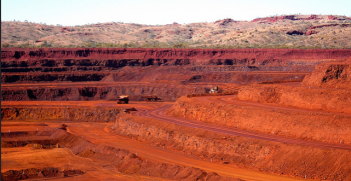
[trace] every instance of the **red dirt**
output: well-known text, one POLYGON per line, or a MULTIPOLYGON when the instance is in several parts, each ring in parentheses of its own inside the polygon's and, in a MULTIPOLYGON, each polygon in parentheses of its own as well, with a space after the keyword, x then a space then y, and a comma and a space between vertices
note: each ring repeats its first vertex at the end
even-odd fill
MULTIPOLYGON (((272 85, 260 85, 242 86, 238 93, 238 99, 246 101, 250 101, 264 103, 268 103, 276 105, 290 106, 307 109, 323 110, 331 112, 347 113, 351 115, 351 89, 327 89, 312 87, 298 87, 294 86, 272 85)), ((343 85, 351 85, 347 83, 343 83, 343 85)), ((341 88, 340 83, 338 87, 341 88)))
MULTIPOLYGON (((53 139, 58 141, 56 144, 60 147, 69 148, 76 156, 87 158, 94 162, 108 162, 110 167, 116 169, 123 174, 144 175, 148 177, 153 176, 165 178, 180 179, 191 180, 195 179, 200 180, 233 180, 228 178, 218 176, 216 173, 209 173, 203 170, 196 168, 182 166, 178 166, 162 163, 153 162, 152 160, 147 161, 128 151, 110 146, 97 145, 59 129, 51 129, 51 131, 37 132, 36 135, 49 135, 53 139)), ((32 178, 55 177, 62 177, 71 176, 80 173, 85 173, 79 170, 77 171, 72 170, 68 171, 58 171, 63 168, 54 168, 49 170, 54 170, 52 174, 47 174, 46 168, 34 169, 24 169, 19 171, 13 170, 4 171, 8 169, 2 162, 2 179, 21 179, 32 178), (43 170, 42 175, 40 174, 40 170, 43 170), (23 172, 26 174, 18 174, 23 172)), ((7 155, 4 155, 4 159, 5 163, 9 161, 7 155)), ((11 135, 16 139, 22 139, 17 135, 11 135)), ((35 142, 30 142, 30 144, 35 144, 35 142)), ((106 166, 102 166, 101 169, 106 166)))
POLYGON ((351 115, 347 114, 331 113, 323 111, 308 110, 288 107, 286 108, 281 106, 267 105, 260 103, 255 103, 235 100, 233 96, 227 96, 219 100, 211 100, 210 97, 190 98, 182 97, 166 112, 172 116, 183 117, 208 123, 234 128, 239 127, 240 130, 244 130, 252 132, 256 132, 265 134, 276 135, 306 140, 312 140, 335 143, 340 143, 340 139, 345 144, 351 144, 350 125, 351 115))
MULTIPOLYGON (((106 125, 87 123, 85 124, 70 124, 69 126, 73 134, 77 135, 81 135, 95 143, 100 143, 111 145, 118 147, 122 147, 137 153, 143 158, 149 160, 178 165, 185 165, 188 167, 197 167, 206 170, 218 173, 220 175, 248 180, 257 180, 259 177, 259 180, 292 180, 299 179, 288 177, 282 176, 270 175, 258 172, 241 169, 231 165, 224 164, 212 163, 208 160, 200 160, 192 155, 179 153, 168 149, 158 148, 150 145, 144 142, 136 141, 133 137, 126 138, 116 135, 109 133, 106 125), (85 130, 90 130, 88 135, 85 130)), ((134 128, 138 129, 137 127, 134 128)))
MULTIPOLYGON (((35 169, 37 173, 49 167, 54 167, 62 180, 64 171, 71 170, 78 170, 86 173, 71 178, 85 180, 108 179, 131 180, 171 180, 298 180, 303 178, 337 180, 351 180, 350 155, 351 145, 350 72, 351 50, 241 49, 150 49, 82 48, 70 49, 66 48, 40 49, 4 49, 2 52, 1 100, 8 100, 2 102, 1 108, 2 126, 2 175, 8 174, 13 178, 24 172, 35 169), (155 95, 162 97, 162 102, 138 102, 146 95, 155 95), (130 100, 129 104, 117 105, 116 100, 119 95, 129 95, 130 100), (219 94, 209 94, 210 89, 219 85, 219 94), (43 145, 44 150, 32 145, 43 145), (127 114, 130 109, 137 110, 127 114), (247 83, 259 83, 251 85, 247 83)), ((235 22, 226 20, 219 22, 225 26, 235 22)))
POLYGON ((337 63, 323 63, 316 66, 316 70, 310 75, 309 75, 304 79, 303 84, 307 86, 319 87, 330 88, 336 88, 351 89, 351 58, 347 60, 348 61, 337 63))
MULTIPOLYGON (((305 159, 312 160, 318 160, 318 166, 308 168, 308 175, 316 175, 308 178, 321 179, 325 178, 329 175, 333 175, 332 170, 338 169, 329 167, 327 170, 321 171, 323 167, 332 163, 334 164, 336 159, 343 155, 347 158, 350 153, 351 147, 346 151, 338 150, 338 154, 332 155, 336 150, 332 151, 328 149, 318 148, 311 149, 301 146, 290 145, 269 141, 263 141, 256 139, 251 139, 255 136, 245 138, 236 136, 230 136, 216 132, 206 130, 199 124, 190 128, 178 122, 170 123, 163 123, 165 119, 171 119, 168 121, 172 122, 172 118, 163 117, 158 121, 148 118, 135 117, 128 115, 117 120, 111 131, 119 135, 127 136, 159 147, 179 151, 186 153, 190 153, 203 159, 208 160, 212 158, 213 162, 232 164, 241 167, 268 172, 282 173, 293 176, 302 175, 306 172, 298 163, 304 164, 305 159), (330 151, 328 158, 324 157, 323 162, 320 158, 320 155, 330 151), (271 162, 267 163, 267 157, 282 165, 277 165, 271 162)), ((290 143, 285 138, 284 143, 290 143)), ((195 123, 189 120, 189 124, 195 123)), ((314 163, 305 163, 309 165, 314 163)), ((345 167, 346 170, 350 169, 345 167)), ((338 163, 337 165, 344 163, 338 163)))

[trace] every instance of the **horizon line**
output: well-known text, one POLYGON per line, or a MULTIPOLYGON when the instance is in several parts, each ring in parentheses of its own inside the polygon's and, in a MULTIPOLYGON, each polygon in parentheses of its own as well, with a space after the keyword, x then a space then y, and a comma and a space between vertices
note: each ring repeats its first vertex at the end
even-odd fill
POLYGON ((47 24, 44 22, 32 22, 28 20, 21 21, 19 20, 13 19, 15 20, 1 20, 1 22, 12 22, 31 23, 43 25, 62 26, 72 27, 79 26, 91 25, 98 24, 113 23, 130 24, 134 24, 152 26, 160 26, 176 24, 183 25, 191 24, 196 23, 213 23, 217 21, 228 19, 241 22, 251 22, 256 19, 263 18, 277 17, 286 16, 306 16, 310 15, 310 16, 314 15, 319 16, 336 16, 347 17, 351 18, 351 16, 335 14, 304 14, 298 13, 296 14, 279 14, 266 16, 258 17, 255 18, 250 20, 237 20, 227 17, 228 18, 219 19, 215 21, 211 22, 205 21, 200 22, 182 23, 175 22, 166 24, 146 24, 129 22, 117 21, 100 22, 83 24, 77 25, 73 25, 51 24, 47 24))

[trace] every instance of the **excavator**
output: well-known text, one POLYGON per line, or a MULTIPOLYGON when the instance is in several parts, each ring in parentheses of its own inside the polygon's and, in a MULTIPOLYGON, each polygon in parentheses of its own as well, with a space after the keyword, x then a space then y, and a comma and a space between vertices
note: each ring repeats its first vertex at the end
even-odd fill
POLYGON ((145 95, 143 96, 144 100, 150 102, 148 101, 153 101, 154 102, 160 100, 161 100, 163 99, 159 97, 154 94, 155 95, 145 95))

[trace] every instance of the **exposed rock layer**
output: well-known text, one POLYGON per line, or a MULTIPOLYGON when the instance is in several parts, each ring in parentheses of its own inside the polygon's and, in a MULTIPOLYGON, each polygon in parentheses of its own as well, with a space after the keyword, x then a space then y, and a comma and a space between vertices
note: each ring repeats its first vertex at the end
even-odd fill
POLYGON ((315 70, 312 74, 307 76, 303 81, 303 84, 307 86, 319 87, 326 88, 336 88, 351 89, 351 57, 348 61, 341 63, 325 63, 318 65, 317 65, 315 70))
POLYGON ((50 59, 73 59, 86 58, 93 59, 138 59, 142 60, 155 59, 172 59, 195 60, 199 63, 213 59, 253 59, 262 60, 266 59, 297 60, 326 59, 348 59, 351 55, 351 50, 320 50, 282 49, 150 49, 132 48, 128 49, 118 48, 89 48, 85 49, 81 48, 54 48, 32 49, 8 48, 3 48, 1 51, 1 56, 2 60, 25 60, 49 58, 50 59))
POLYGON ((323 89, 304 87, 299 87, 272 85, 255 85, 251 86, 243 86, 238 94, 238 98, 241 100, 258 102, 263 103, 269 103, 286 106, 292 106, 307 109, 313 109, 329 111, 334 112, 342 112, 351 114, 351 90, 343 89, 323 89))
POLYGON ((183 117, 190 119, 203 121, 208 123, 221 125, 234 128, 267 134, 272 134, 300 139, 313 140, 335 143, 340 143, 340 140, 347 144, 351 144, 351 135, 349 134, 351 131, 351 116, 347 115, 341 115, 337 113, 333 114, 313 111, 309 112, 305 110, 291 110, 263 108, 259 106, 245 106, 233 104, 224 104, 219 102, 211 102, 197 98, 192 98, 180 97, 176 102, 167 112, 172 116, 183 117))

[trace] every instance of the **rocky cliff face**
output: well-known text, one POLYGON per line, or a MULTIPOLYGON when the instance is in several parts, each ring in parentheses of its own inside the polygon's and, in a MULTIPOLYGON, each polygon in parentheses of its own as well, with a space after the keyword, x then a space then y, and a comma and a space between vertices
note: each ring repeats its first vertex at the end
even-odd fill
POLYGON ((310 75, 306 76, 303 82, 304 85, 309 86, 317 87, 343 89, 351 89, 351 57, 348 61, 340 63, 324 63, 316 66, 316 68, 314 72, 310 75))

